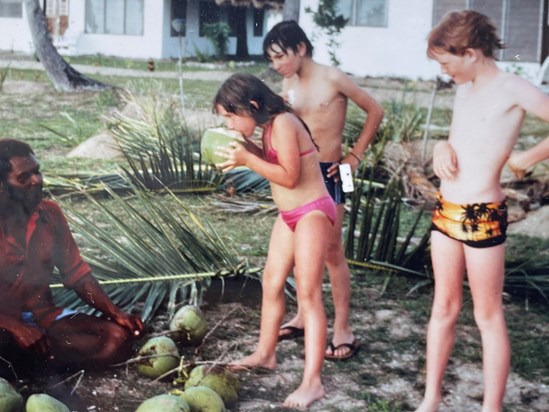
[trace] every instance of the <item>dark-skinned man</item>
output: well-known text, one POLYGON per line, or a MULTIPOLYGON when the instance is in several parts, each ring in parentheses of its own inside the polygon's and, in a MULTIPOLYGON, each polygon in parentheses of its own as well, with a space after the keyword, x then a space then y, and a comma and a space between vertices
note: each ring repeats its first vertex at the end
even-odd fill
POLYGON ((89 266, 82 258, 61 209, 55 202, 42 198, 43 182, 38 160, 30 146, 23 142, 12 139, 0 139, 0 343, 0 355, 7 361, 18 351, 23 353, 26 361, 33 359, 47 359, 50 364, 81 368, 103 366, 124 361, 131 356, 135 340, 144 329, 140 318, 121 311, 110 299, 93 276, 89 266), (101 312, 105 316, 97 317, 75 312, 55 305, 49 285, 55 266, 59 271, 64 286, 74 291, 82 300, 101 312))

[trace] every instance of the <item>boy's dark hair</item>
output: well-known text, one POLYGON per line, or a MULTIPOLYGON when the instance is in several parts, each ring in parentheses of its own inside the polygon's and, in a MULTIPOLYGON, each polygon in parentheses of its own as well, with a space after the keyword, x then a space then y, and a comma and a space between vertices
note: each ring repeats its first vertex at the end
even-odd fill
POLYGON ((462 10, 448 13, 432 30, 428 36, 428 42, 427 55, 432 58, 434 53, 441 51, 447 52, 455 55, 462 56, 468 48, 476 49, 480 49, 486 57, 495 58, 495 52, 505 47, 501 40, 497 35, 497 31, 495 27, 488 17, 473 10, 462 10))
POLYGON ((228 78, 221 86, 213 100, 213 109, 216 113, 218 105, 223 107, 227 112, 242 115, 248 115, 252 117, 258 125, 264 124, 280 113, 287 112, 292 112, 291 108, 286 104, 282 97, 275 93, 258 78, 250 74, 244 73, 235 73, 228 78), (256 102, 259 107, 253 106, 252 101, 256 102))
POLYGON ((29 156, 34 155, 32 148, 26 143, 15 139, 7 138, 0 138, 0 181, 4 181, 11 170, 11 166, 10 159, 14 157, 25 157, 29 156))
POLYGON ((267 60, 271 60, 267 51, 272 50, 273 45, 278 45, 286 54, 288 49, 294 50, 294 53, 298 51, 299 44, 303 43, 306 48, 306 55, 312 57, 313 51, 313 46, 302 28, 293 20, 289 20, 287 21, 283 21, 275 25, 267 34, 263 43, 263 48, 264 56, 267 60))

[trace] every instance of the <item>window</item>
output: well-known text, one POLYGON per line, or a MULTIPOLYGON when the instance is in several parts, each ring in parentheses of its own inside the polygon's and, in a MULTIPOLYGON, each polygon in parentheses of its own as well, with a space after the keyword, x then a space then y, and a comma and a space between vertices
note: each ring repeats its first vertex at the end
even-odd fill
POLYGON ((144 12, 143 7, 143 0, 86 0, 86 33, 109 34, 134 35, 138 36, 143 35, 143 18, 144 12))
POLYGON ((220 7, 214 2, 204 1, 200 1, 199 6, 199 36, 202 37, 204 36, 204 24, 211 24, 220 22, 220 7))
POLYGON ((22 0, 0 0, 0 17, 17 18, 22 18, 22 0))
POLYGON ((254 9, 253 16, 253 36, 256 37, 262 37, 264 32, 264 9, 254 9))
POLYGON ((349 19, 348 26, 354 26, 383 27, 387 27, 388 23, 388 0, 339 0, 338 5, 338 12, 349 19))
POLYGON ((543 40, 543 25, 542 18, 543 14, 544 0, 532 0, 526 1, 517 0, 434 0, 433 26, 437 24, 443 16, 452 10, 471 9, 487 15, 497 28, 498 34, 507 47, 496 54, 496 58, 506 61, 519 62, 541 62, 544 56, 542 48, 543 40))
MULTIPOLYGON (((188 0, 171 0, 171 22, 176 19, 181 19, 184 23, 181 33, 182 36, 185 36, 186 32, 186 20, 187 8, 188 0)), ((174 37, 179 36, 179 33, 175 31, 173 27, 171 27, 171 36, 174 37)))

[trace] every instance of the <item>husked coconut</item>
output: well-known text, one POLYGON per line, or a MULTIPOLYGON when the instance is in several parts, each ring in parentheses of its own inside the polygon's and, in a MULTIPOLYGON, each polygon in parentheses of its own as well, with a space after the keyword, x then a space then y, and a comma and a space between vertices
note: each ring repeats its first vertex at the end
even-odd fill
POLYGON ((191 412, 190 406, 185 399, 175 395, 165 394, 161 394, 148 399, 141 403, 135 412, 191 412))
POLYGON ((137 371, 144 376, 152 378, 157 378, 177 367, 180 361, 180 357, 179 352, 174 342, 171 338, 164 336, 150 338, 138 352, 138 356, 142 358, 137 361, 137 371))
POLYGON ((0 378, 0 411, 5 412, 18 412, 22 409, 23 403, 23 398, 16 390, 6 379, 0 378))
POLYGON ((34 394, 30 396, 27 400, 26 405, 26 412, 70 412, 70 410, 65 404, 54 398, 46 394, 40 393, 42 394, 34 394))
POLYGON ((208 330, 205 316, 198 306, 192 305, 186 305, 179 309, 175 314, 169 325, 169 330, 173 333, 173 337, 182 344, 185 344, 191 346, 196 346, 200 345, 208 330))
POLYGON ((215 391, 205 386, 196 386, 187 389, 179 396, 186 400, 191 407, 191 412, 226 412, 226 409, 222 399, 215 391))
POLYGON ((240 388, 240 383, 236 375, 226 368, 218 366, 213 367, 205 365, 200 365, 192 369, 186 382, 185 383, 185 389, 197 386, 205 386, 210 388, 216 392, 222 399, 227 408, 231 408, 238 400, 238 391, 240 388))

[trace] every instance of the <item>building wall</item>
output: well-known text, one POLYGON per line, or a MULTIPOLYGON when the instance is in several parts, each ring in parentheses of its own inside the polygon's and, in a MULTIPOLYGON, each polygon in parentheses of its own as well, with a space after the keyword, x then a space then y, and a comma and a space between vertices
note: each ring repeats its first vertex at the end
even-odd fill
MULTIPOLYGON (((337 51, 337 56, 341 63, 341 70, 362 76, 382 76, 416 78, 433 78, 438 72, 438 66, 426 58, 426 36, 432 27, 433 9, 433 0, 388 0, 388 27, 345 27, 339 38, 340 46, 337 51)), ((301 0, 300 22, 306 33, 319 33, 318 28, 313 24, 311 14, 304 12, 307 5, 315 10, 319 1, 311 0, 301 0)), ((331 64, 326 44, 326 39, 319 37, 315 40, 313 35, 314 54, 315 60, 327 64, 331 64)))
MULTIPOLYGON (((389 5, 388 16, 388 27, 383 28, 371 27, 345 27, 339 38, 340 46, 337 51, 337 56, 341 63, 341 69, 354 75, 378 77, 383 76, 416 79, 431 79, 440 73, 438 65, 426 57, 426 38, 432 27, 433 18, 437 19, 449 9, 467 4, 465 0, 447 0, 435 2, 431 0, 387 0, 389 5), (433 9, 436 2, 437 7, 433 9)), ((540 67, 539 62, 528 62, 513 61, 497 63, 502 69, 519 73, 530 81, 536 77, 540 67)), ((318 0, 301 0, 300 23, 306 33, 318 33, 319 29, 314 25, 311 15, 305 12, 306 6, 316 10, 318 0)), ((325 38, 313 36, 312 40, 315 48, 314 56, 317 61, 326 64, 331 64, 325 38)))
POLYGON ((33 53, 34 49, 31 34, 28 26, 24 4, 23 5, 23 12, 21 18, 0 18, 0 50, 18 53, 23 53, 28 54, 33 53))
POLYGON ((71 0, 68 35, 72 36, 75 44, 74 49, 74 54, 81 55, 100 54, 109 56, 113 56, 133 58, 160 58, 162 51, 162 42, 163 28, 166 23, 164 19, 163 8, 159 6, 159 0, 144 0, 144 14, 143 35, 139 36, 129 35, 121 35, 95 34, 85 33, 85 0, 71 0))

